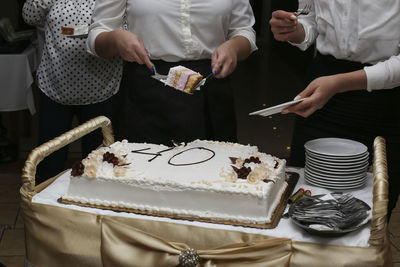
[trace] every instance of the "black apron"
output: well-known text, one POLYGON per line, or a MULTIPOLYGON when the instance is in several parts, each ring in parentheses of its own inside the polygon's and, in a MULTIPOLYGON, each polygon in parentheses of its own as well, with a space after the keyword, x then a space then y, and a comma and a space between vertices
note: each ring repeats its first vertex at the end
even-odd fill
MULTIPOLYGON (((188 142, 199 139, 236 142, 236 121, 234 107, 233 93, 228 79, 212 79, 203 86, 200 91, 196 91, 191 95, 165 85, 149 76, 153 75, 146 66, 135 63, 124 62, 124 69, 119 92, 116 98, 113 118, 116 140, 127 139, 131 142, 145 142, 169 145, 173 142, 188 142)), ((187 67, 206 76, 211 72, 211 60, 205 60, 174 62, 167 62, 159 60, 153 60, 159 74, 167 74, 170 68, 179 65, 187 67)))

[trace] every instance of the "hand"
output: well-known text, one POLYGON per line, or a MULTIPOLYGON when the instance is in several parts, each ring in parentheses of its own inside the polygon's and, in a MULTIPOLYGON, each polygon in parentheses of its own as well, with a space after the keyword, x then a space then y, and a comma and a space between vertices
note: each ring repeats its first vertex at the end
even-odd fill
POLYGON ((140 38, 136 35, 128 31, 120 30, 114 31, 115 46, 117 50, 119 55, 126 61, 131 62, 136 62, 139 64, 145 64, 150 70, 153 66, 149 58, 149 56, 145 48, 143 43, 140 38))
POLYGON ((282 111, 283 114, 291 113, 295 113, 303 117, 307 117, 314 113, 317 110, 322 108, 336 93, 340 91, 337 81, 338 75, 333 75, 331 76, 326 76, 320 77, 312 81, 295 99, 299 99, 301 98, 308 97, 307 99, 282 111))
POLYGON ((232 43, 228 41, 221 45, 216 49, 212 55, 211 60, 212 58, 212 71, 215 77, 218 78, 224 78, 231 74, 235 69, 237 65, 237 54, 235 50, 231 45, 232 43))
POLYGON ((285 42, 288 41, 296 43, 300 43, 304 40, 305 36, 304 28, 303 28, 302 24, 297 22, 297 16, 292 12, 288 12, 281 10, 277 10, 272 13, 272 17, 269 22, 271 26, 271 30, 276 40, 285 42))

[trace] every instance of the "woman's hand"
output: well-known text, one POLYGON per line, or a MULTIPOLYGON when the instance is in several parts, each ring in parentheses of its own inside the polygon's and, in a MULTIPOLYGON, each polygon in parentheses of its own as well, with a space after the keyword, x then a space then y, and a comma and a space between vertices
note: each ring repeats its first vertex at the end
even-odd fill
POLYGON ((322 108, 335 94, 356 90, 365 90, 367 87, 367 78, 366 73, 363 69, 355 71, 328 76, 324 76, 317 78, 310 83, 295 99, 298 99, 308 97, 307 99, 282 111, 283 114, 291 113, 295 113, 303 117, 307 117, 314 113, 317 110, 322 108))
POLYGON ((224 78, 226 77, 234 71, 237 65, 237 55, 229 45, 229 43, 225 42, 216 49, 212 55, 212 71, 216 78, 224 78))
POLYGON ((292 12, 288 12, 281 10, 277 10, 272 13, 272 16, 269 22, 271 27, 271 30, 276 40, 285 42, 288 41, 295 43, 300 43, 304 41, 305 35, 304 29, 301 23, 298 23, 297 16, 292 12))
POLYGON ((336 74, 331 76, 326 76, 320 77, 312 81, 295 99, 298 99, 308 97, 307 99, 282 111, 283 114, 291 113, 295 113, 303 117, 307 117, 314 113, 317 110, 322 108, 339 90, 337 82, 337 78, 336 74))
POLYGON ((211 57, 212 63, 212 71, 216 78, 224 78, 231 74, 235 69, 237 65, 238 60, 242 60, 248 57, 250 53, 251 49, 250 43, 247 38, 241 36, 237 36, 220 45, 214 52, 211 57))
POLYGON ((116 30, 115 33, 115 45, 119 55, 126 61, 131 62, 136 62, 139 64, 144 64, 151 69, 152 65, 149 56, 145 48, 143 43, 140 38, 136 35, 128 31, 122 30, 116 30))
POLYGON ((147 52, 141 39, 136 35, 128 31, 122 30, 116 30, 114 31, 101 33, 96 39, 96 53, 103 57, 108 59, 117 54, 121 56, 125 61, 132 62, 136 62, 139 64, 144 64, 151 69, 153 65, 150 60, 147 52))

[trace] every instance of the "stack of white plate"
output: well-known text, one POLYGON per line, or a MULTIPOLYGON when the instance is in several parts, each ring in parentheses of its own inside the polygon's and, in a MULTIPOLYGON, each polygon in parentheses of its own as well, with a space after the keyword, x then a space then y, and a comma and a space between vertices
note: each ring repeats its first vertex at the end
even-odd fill
POLYGON ((369 155, 367 147, 363 144, 356 141, 338 138, 321 138, 308 141, 305 145, 305 180, 311 184, 320 187, 337 190, 347 190, 362 187, 366 181, 368 166, 369 165, 368 160, 369 155))

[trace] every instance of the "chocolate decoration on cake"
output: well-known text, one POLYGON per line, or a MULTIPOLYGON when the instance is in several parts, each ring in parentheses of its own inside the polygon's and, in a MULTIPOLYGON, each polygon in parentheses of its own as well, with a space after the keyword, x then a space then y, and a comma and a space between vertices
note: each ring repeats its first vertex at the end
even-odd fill
POLYGON ((211 159, 215 156, 215 152, 213 150, 203 147, 194 147, 180 152, 174 155, 169 159, 168 164, 175 166, 186 166, 199 164, 210 160, 211 159), (212 153, 212 155, 208 158, 204 160, 196 162, 188 163, 176 164, 171 162, 173 158, 190 150, 192 150, 195 149, 206 150, 212 153))
MULTIPOLYGON (((238 178, 241 179, 247 179, 247 176, 251 173, 252 169, 249 167, 247 167, 243 166, 247 163, 251 163, 260 164, 261 162, 259 158, 257 157, 252 156, 248 158, 247 158, 243 161, 242 166, 239 168, 235 166, 232 166, 232 167, 236 173, 238 178)), ((231 162, 234 164, 236 164, 237 160, 237 158, 230 157, 231 162)))
POLYGON ((110 163, 114 164, 112 165, 114 166, 118 165, 119 161, 119 160, 115 155, 114 153, 106 152, 107 153, 103 154, 103 161, 110 163))
POLYGON ((232 166, 232 167, 237 174, 238 178, 241 179, 247 179, 247 177, 250 173, 251 172, 251 168, 249 167, 244 167, 244 166, 240 168, 240 169, 234 166, 232 166))
POLYGON ((258 164, 261 163, 260 159, 257 157, 252 156, 249 158, 245 159, 243 164, 248 163, 254 163, 258 164))
POLYGON ((119 167, 127 166, 131 164, 132 163, 124 163, 126 164, 122 164, 116 165, 119 167))
POLYGON ((273 180, 267 179, 263 179, 265 180, 261 180, 266 183, 272 182, 275 183, 275 181, 273 180))
POLYGON ((85 168, 84 164, 80 161, 75 162, 72 166, 71 175, 72 176, 79 176, 83 174, 84 172, 84 168, 85 168))
POLYGON ((236 163, 238 159, 239 158, 233 157, 229 157, 230 161, 231 159, 232 164, 236 164, 236 163))
POLYGON ((279 165, 279 162, 275 160, 274 170, 275 169, 277 169, 279 165))

